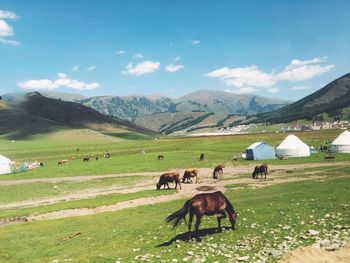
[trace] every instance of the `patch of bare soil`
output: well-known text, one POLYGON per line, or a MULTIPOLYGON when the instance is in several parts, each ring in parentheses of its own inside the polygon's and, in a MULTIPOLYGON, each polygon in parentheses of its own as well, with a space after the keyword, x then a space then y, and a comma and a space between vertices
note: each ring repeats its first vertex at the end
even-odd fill
MULTIPOLYGON (((160 172, 153 172, 131 173, 111 174, 101 175, 79 176, 48 178, 25 179, 11 180, 0 180, 0 186, 10 185, 14 185, 32 183, 48 183, 71 182, 80 182, 98 179, 119 177, 138 176, 159 176, 166 171, 160 172)), ((278 165, 269 165, 269 172, 279 171, 283 171, 297 169, 301 169, 319 167, 338 166, 345 165, 349 165, 349 162, 338 162, 334 163, 313 163, 278 165)), ((224 170, 225 178, 227 174, 234 175, 238 175, 246 173, 251 173, 255 165, 251 164, 252 165, 240 166, 227 166, 224 170)), ((210 175, 211 178, 213 169, 211 168, 200 168, 199 174, 204 175, 210 175)), ((179 173, 183 173, 185 169, 178 169, 179 173)))
POLYGON ((328 251, 318 248, 313 248, 309 247, 305 248, 299 248, 295 250, 288 252, 282 259, 279 263, 306 263, 304 262, 311 263, 350 263, 350 245, 347 246, 335 251, 328 251))

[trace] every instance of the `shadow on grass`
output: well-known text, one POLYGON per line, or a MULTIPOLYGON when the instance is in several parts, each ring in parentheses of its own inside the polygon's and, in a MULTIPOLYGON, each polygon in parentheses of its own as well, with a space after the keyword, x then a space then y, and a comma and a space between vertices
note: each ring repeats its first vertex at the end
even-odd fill
MULTIPOLYGON (((193 234, 191 235, 196 241, 200 242, 201 241, 203 237, 212 235, 222 233, 222 231, 216 227, 215 228, 211 228, 203 229, 199 230, 197 234, 196 235, 194 231, 190 232, 193 234)), ((156 246, 157 247, 161 247, 168 246, 172 244, 178 240, 188 242, 191 240, 188 232, 186 232, 177 235, 168 241, 165 242, 156 246)), ((233 228, 229 227, 222 227, 223 230, 230 230, 233 228)))

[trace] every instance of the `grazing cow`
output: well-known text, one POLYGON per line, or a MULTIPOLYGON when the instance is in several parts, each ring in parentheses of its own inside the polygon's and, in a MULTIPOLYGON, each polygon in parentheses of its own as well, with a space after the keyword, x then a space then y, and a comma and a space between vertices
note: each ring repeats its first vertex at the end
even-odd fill
POLYGON ((213 175, 213 179, 219 179, 219 177, 223 178, 223 168, 225 168, 225 166, 221 164, 219 165, 214 168, 213 175))
POLYGON ((195 177, 196 179, 195 183, 198 183, 198 174, 199 170, 197 169, 189 169, 185 170, 182 180, 183 183, 193 183, 191 179, 191 177, 195 177))
POLYGON ((196 216, 195 230, 196 235, 198 234, 199 226, 201 222, 203 215, 211 216, 212 215, 217 215, 218 224, 218 228, 221 232, 221 220, 228 216, 231 224, 231 228, 235 230, 235 225, 237 218, 237 213, 231 203, 223 193, 219 191, 211 193, 203 193, 195 195, 193 198, 185 202, 185 203, 181 209, 173 213, 166 218, 166 222, 173 223, 173 228, 177 227, 182 220, 186 217, 187 213, 189 213, 188 230, 188 235, 191 239, 191 228, 193 217, 196 216))
POLYGON ((83 160, 83 162, 88 162, 90 158, 88 157, 84 157, 83 160))
POLYGON ((200 156, 199 161, 203 161, 204 159, 204 153, 201 153, 200 156))
POLYGON ((254 170, 252 174, 252 178, 254 179, 258 179, 258 175, 260 174, 262 179, 264 173, 265 177, 264 177, 266 180, 266 176, 268 172, 268 168, 267 164, 261 164, 263 165, 259 165, 255 166, 254 170))
POLYGON ((162 155, 158 155, 157 159, 158 157, 158 160, 163 160, 164 158, 164 156, 162 155))
POLYGON ((164 188, 165 190, 165 186, 167 186, 169 190, 170 188, 168 184, 170 182, 175 182, 175 189, 177 189, 177 185, 179 185, 181 191, 180 176, 181 175, 177 172, 172 172, 170 173, 165 173, 161 175, 159 181, 156 186, 157 190, 159 190, 163 184, 164 186, 163 190, 164 188))
POLYGON ((66 163, 68 161, 66 160, 60 160, 59 162, 58 160, 58 165, 62 165, 66 163))

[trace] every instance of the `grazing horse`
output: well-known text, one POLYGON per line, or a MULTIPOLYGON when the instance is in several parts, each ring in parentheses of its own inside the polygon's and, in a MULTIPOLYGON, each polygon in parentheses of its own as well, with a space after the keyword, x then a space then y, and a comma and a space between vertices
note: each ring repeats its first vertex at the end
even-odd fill
POLYGON ((108 152, 104 154, 104 158, 110 159, 109 158, 111 157, 110 152, 109 154, 108 152))
POLYGON ((201 153, 200 156, 199 161, 203 161, 204 159, 204 153, 201 153))
POLYGON ((58 165, 62 165, 66 163, 68 161, 66 160, 60 160, 59 162, 58 160, 58 165))
POLYGON ((164 156, 162 155, 158 155, 157 159, 158 157, 158 160, 163 160, 164 158, 164 156))
POLYGON ((225 168, 225 166, 221 164, 219 165, 214 168, 213 175, 213 179, 219 179, 219 177, 223 178, 223 168, 225 168))
POLYGON ((99 156, 96 156, 95 159, 97 162, 99 160, 99 156))
POLYGON ((169 190, 170 188, 168 184, 170 182, 175 182, 175 189, 177 189, 177 185, 179 185, 181 191, 180 176, 181 175, 177 172, 174 172, 170 173, 165 173, 160 176, 159 181, 156 185, 158 191, 160 189, 163 184, 164 186, 163 190, 164 188, 165 190, 165 186, 167 186, 169 190))
POLYGON ((266 176, 268 172, 268 168, 267 164, 261 164, 263 165, 259 165, 255 166, 254 170, 252 174, 252 178, 254 179, 258 179, 258 175, 260 174, 262 179, 264 173, 265 177, 266 180, 266 176))
POLYGON ((88 157, 84 157, 83 160, 83 162, 88 162, 90 158, 88 157))
POLYGON ((237 217, 237 213, 232 205, 222 192, 218 191, 212 193, 203 193, 195 195, 193 198, 185 202, 184 206, 179 210, 175 212, 170 215, 165 219, 167 223, 173 222, 173 228, 179 225, 179 224, 186 216, 189 212, 188 233, 191 238, 191 229, 192 221, 195 214, 196 216, 195 230, 197 235, 199 227, 203 215, 220 215, 217 217, 218 223, 218 227, 221 231, 221 220, 228 216, 233 230, 234 229, 237 217))
POLYGON ((193 183, 191 179, 191 177, 195 177, 196 179, 195 183, 199 182, 198 181, 198 174, 199 170, 197 169, 186 169, 183 176, 182 181, 184 183, 193 183))

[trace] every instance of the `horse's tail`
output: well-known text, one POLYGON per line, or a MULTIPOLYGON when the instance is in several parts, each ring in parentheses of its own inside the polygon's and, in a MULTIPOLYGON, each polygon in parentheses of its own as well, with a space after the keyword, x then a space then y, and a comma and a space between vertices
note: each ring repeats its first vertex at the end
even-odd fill
POLYGON ((173 222, 173 229, 176 228, 181 221, 182 220, 184 219, 186 221, 185 217, 189 211, 190 205, 191 207, 191 201, 193 200, 188 200, 181 209, 175 212, 168 216, 165 220, 168 223, 173 222))

